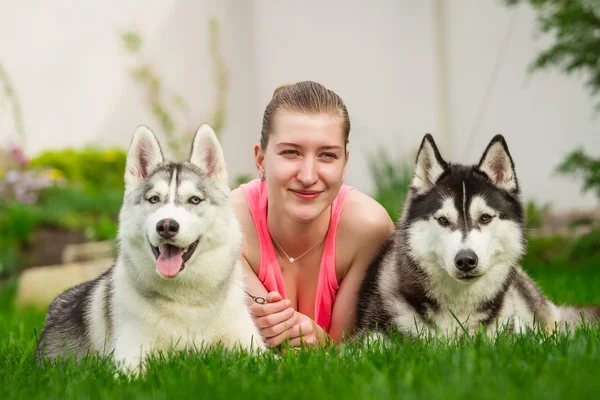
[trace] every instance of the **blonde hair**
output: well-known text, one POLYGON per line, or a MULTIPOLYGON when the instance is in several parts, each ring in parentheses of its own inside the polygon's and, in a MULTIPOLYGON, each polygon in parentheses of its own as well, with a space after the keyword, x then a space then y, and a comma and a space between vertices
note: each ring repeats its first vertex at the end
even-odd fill
POLYGON ((272 131, 272 122, 275 115, 279 109, 310 114, 328 113, 333 116, 339 116, 342 121, 342 127, 346 144, 348 143, 350 128, 350 122, 347 109, 343 101, 337 94, 318 83, 311 81, 303 81, 292 84, 287 84, 281 85, 274 90, 272 98, 266 108, 264 113, 261 133, 260 144, 264 151, 267 147, 269 138, 272 131))

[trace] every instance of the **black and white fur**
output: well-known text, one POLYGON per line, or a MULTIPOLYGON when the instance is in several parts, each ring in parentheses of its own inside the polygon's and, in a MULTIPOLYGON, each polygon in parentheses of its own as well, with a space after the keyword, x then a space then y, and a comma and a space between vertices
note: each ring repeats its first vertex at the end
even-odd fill
POLYGON ((240 262, 242 232, 230 206, 226 169, 221 147, 212 129, 207 125, 201 125, 195 135, 189 160, 185 162, 166 162, 156 137, 148 128, 141 126, 135 132, 127 156, 124 201, 120 212, 118 237, 119 254, 113 267, 97 279, 76 286, 59 295, 49 307, 37 350, 38 359, 72 355, 78 358, 86 354, 113 355, 115 360, 129 370, 135 369, 145 356, 159 350, 201 348, 219 343, 227 348, 264 349, 265 345, 250 315, 244 299, 243 271, 240 262), (180 270, 172 270, 167 277, 159 272, 158 263, 160 249, 179 252, 183 261, 180 270))
POLYGON ((557 306, 550 302, 520 267, 519 263, 526 247, 524 235, 524 212, 514 165, 504 138, 500 135, 495 136, 488 145, 478 165, 469 166, 449 163, 442 158, 431 135, 425 135, 419 150, 409 194, 402 216, 393 235, 370 266, 360 290, 357 313, 357 327, 359 334, 372 333, 376 336, 390 329, 405 334, 416 336, 426 333, 441 336, 461 335, 466 331, 472 334, 483 326, 488 334, 494 335, 498 329, 513 331, 536 325, 552 329, 567 322, 571 326, 581 321, 581 315, 593 322, 600 314, 600 308, 581 309, 557 306))

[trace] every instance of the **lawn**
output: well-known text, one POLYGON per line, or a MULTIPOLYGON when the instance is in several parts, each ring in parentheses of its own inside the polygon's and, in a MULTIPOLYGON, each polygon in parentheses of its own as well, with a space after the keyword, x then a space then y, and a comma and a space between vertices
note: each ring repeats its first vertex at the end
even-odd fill
MULTIPOLYGON (((495 343, 478 336, 450 344, 439 341, 419 342, 397 338, 395 349, 381 350, 348 343, 335 349, 306 349, 277 356, 273 353, 255 357, 216 350, 192 355, 177 354, 151 361, 146 378, 128 381, 124 378, 114 378, 114 368, 106 362, 92 358, 79 364, 67 362, 43 369, 33 361, 32 353, 35 342, 35 330, 39 334, 44 318, 42 312, 13 312, 14 282, 0 287, 0 399, 67 398, 87 399, 110 398, 245 398, 255 400, 309 398, 330 399, 444 398, 528 398, 543 399, 592 397, 600 393, 598 370, 600 363, 600 329, 596 326, 564 336, 537 334, 499 338, 495 343)), ((600 259, 591 259, 574 266, 562 264, 530 265, 527 269, 553 301, 581 304, 600 303, 600 259)))

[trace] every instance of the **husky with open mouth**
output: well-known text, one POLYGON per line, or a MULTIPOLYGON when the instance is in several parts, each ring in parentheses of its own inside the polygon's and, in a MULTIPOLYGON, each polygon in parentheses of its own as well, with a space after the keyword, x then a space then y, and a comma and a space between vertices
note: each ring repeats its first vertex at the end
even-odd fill
POLYGON ((127 155, 124 200, 120 213, 118 237, 119 251, 114 265, 100 277, 72 288, 59 295, 50 305, 37 349, 38 359, 74 355, 78 358, 87 354, 114 355, 115 360, 129 369, 137 367, 144 356, 159 350, 200 348, 220 344, 228 348, 265 349, 263 340, 250 315, 244 297, 243 271, 239 260, 243 234, 230 206, 226 167, 221 147, 212 129, 207 125, 201 125, 195 135, 189 160, 185 162, 166 162, 156 137, 148 128, 141 126, 135 132, 127 155))

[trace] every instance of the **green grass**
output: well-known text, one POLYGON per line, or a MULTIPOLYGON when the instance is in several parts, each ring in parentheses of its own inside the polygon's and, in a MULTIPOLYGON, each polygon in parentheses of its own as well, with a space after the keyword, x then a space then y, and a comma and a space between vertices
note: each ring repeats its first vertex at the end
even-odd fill
MULTIPOLYGON (((530 334, 522 336, 502 337, 493 342, 481 337, 469 338, 450 344, 435 340, 421 342, 397 338, 395 348, 383 350, 352 344, 345 344, 336 349, 307 349, 278 356, 273 353, 254 357, 217 350, 190 355, 176 354, 150 361, 146 377, 129 381, 124 378, 114 378, 114 368, 107 362, 91 358, 78 364, 67 361, 45 369, 33 362, 32 353, 35 342, 34 328, 39 333, 45 315, 34 312, 14 312, 11 305, 15 289, 13 285, 0 290, 0 399, 67 398, 87 399, 108 398, 246 398, 255 400, 308 398, 335 399, 441 398, 445 399, 466 398, 523 398, 527 399, 584 398, 600 393, 598 370, 600 363, 600 328, 592 327, 567 335, 530 334)), ((556 264, 540 265, 531 264, 526 268, 553 301, 577 304, 600 303, 600 259, 573 265, 556 264)))

